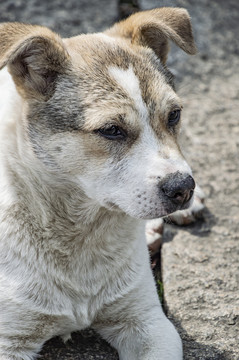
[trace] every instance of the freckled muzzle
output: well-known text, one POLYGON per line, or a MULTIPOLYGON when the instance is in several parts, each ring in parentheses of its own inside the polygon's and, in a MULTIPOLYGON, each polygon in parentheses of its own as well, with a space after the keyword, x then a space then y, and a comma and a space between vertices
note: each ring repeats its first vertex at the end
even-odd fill
POLYGON ((159 186, 160 195, 164 197, 164 199, 167 204, 167 209, 169 213, 174 212, 174 211, 187 208, 191 199, 193 195, 195 186, 195 182, 193 178, 188 174, 184 174, 177 172, 167 176, 159 186))

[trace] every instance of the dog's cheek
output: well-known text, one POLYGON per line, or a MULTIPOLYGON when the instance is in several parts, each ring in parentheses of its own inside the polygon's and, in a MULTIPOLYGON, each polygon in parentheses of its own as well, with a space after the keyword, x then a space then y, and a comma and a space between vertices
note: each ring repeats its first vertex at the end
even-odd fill
POLYGON ((52 174, 55 172, 58 176, 71 177, 75 175, 93 171, 96 172, 102 165, 108 157, 107 149, 102 148, 91 136, 83 136, 80 131, 69 131, 50 134, 47 129, 40 126, 34 127, 29 126, 28 131, 28 141, 32 150, 34 157, 41 161, 45 168, 49 170, 52 174))
POLYGON ((102 176, 98 178, 91 191, 95 191, 94 195, 102 205, 113 209, 118 208, 129 215, 138 218, 150 218, 155 217, 155 214, 161 213, 161 202, 158 201, 157 191, 156 187, 146 183, 144 169, 138 166, 136 167, 129 161, 122 161, 113 163, 112 161, 108 161, 102 170, 102 176))

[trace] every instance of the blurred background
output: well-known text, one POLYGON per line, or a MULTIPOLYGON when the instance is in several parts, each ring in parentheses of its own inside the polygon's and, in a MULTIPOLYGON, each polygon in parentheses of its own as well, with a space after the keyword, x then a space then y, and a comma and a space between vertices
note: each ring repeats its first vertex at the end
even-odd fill
MULTIPOLYGON (((112 25, 116 21, 135 11, 164 6, 174 6, 187 8, 191 16, 194 34, 199 51, 197 55, 190 57, 173 45, 169 57, 168 66, 175 75, 178 92, 184 102, 184 124, 181 139, 183 151, 193 170, 197 181, 205 193, 207 207, 199 221, 181 230, 173 226, 167 226, 161 253, 161 279, 164 285, 164 309, 177 327, 183 340, 186 360, 204 359, 239 360, 239 267, 238 263, 239 255, 239 118, 238 114, 239 102, 239 4, 237 0, 218 1, 208 0, 177 0, 173 1, 145 0, 40 0, 0 0, 0 21, 17 21, 48 26, 65 38, 83 33, 101 31, 112 25)), ((43 349, 42 360, 87 359, 118 359, 118 354, 90 330, 74 335, 73 341, 65 345, 58 339, 51 340, 43 349)))

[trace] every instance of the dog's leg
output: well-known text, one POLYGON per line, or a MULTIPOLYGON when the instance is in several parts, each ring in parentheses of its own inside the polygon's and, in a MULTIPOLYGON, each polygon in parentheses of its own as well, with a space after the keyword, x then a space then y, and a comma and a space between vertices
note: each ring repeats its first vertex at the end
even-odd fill
POLYGON ((128 294, 123 296, 112 304, 106 306, 100 314, 94 327, 110 344, 118 350, 120 360, 182 360, 182 347, 180 338, 172 323, 167 319, 162 310, 158 297, 149 264, 145 276, 139 279, 136 286, 130 290, 128 294))
POLYGON ((0 316, 0 360, 32 360, 38 358, 37 354, 39 353, 44 343, 52 337, 58 335, 65 333, 70 329, 72 323, 68 316, 64 315, 54 315, 50 313, 45 313, 40 311, 36 311, 36 307, 33 306, 29 300, 26 304, 17 303, 10 299, 8 299, 7 306, 2 302, 0 300, 0 309, 2 309, 0 316))
POLYGON ((146 241, 151 255, 153 255, 157 253, 160 247, 162 239, 163 230, 163 226, 164 222, 163 218, 157 218, 159 219, 155 219, 147 221, 145 231, 146 229, 146 241))
POLYGON ((160 249, 162 241, 162 238, 164 226, 164 222, 163 218, 158 218, 151 220, 147 221, 145 229, 146 241, 151 258, 151 268, 154 269, 157 263, 158 253, 160 249))

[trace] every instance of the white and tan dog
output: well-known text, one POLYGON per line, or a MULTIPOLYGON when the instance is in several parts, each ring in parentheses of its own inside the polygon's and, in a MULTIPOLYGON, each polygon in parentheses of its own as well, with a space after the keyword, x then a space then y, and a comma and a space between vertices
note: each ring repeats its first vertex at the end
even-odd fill
POLYGON ((172 40, 187 53, 194 54, 195 49, 188 12, 183 9, 164 8, 138 13, 119 23, 104 33, 79 36, 63 40, 47 28, 16 23, 0 24, 0 68, 0 116, 0 360, 33 360, 45 341, 58 334, 66 340, 71 332, 91 326, 119 351, 120 360, 182 360, 181 341, 178 334, 161 309, 153 278, 141 219, 151 219, 164 216, 190 205, 195 184, 189 168, 176 144, 180 123, 181 102, 174 90, 172 76, 165 66, 168 50, 168 40, 172 40))

